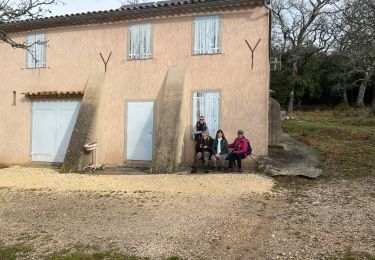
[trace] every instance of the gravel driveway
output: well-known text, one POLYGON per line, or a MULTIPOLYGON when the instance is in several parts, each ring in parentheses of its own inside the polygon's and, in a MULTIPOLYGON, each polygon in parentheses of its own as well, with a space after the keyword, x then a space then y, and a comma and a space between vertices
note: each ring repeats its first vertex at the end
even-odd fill
POLYGON ((52 169, 12 167, 0 170, 0 243, 7 245, 21 243, 30 244, 33 250, 27 258, 38 259, 66 249, 81 248, 100 250, 116 250, 124 254, 161 259, 172 256, 178 256, 190 259, 234 259, 248 254, 254 241, 253 235, 260 224, 270 197, 274 183, 272 179, 255 174, 165 175, 84 175, 61 175, 52 169))
POLYGON ((257 174, 211 175, 109 175, 61 175, 53 170, 14 167, 0 170, 0 245, 24 244, 33 247, 26 259, 48 259, 51 253, 77 249, 90 253, 112 250, 125 254, 154 259, 165 259, 172 256, 178 256, 184 259, 304 259, 374 259, 375 253, 375 210, 374 177, 347 180, 323 181, 309 181, 304 185, 274 188, 274 183, 272 179, 257 174))

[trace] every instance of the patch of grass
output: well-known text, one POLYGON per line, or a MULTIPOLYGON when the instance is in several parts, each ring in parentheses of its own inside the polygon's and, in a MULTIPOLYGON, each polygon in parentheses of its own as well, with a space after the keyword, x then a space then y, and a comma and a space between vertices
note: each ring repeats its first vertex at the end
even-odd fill
POLYGON ((76 251, 72 252, 62 251, 63 252, 56 253, 50 256, 48 259, 53 260, 147 260, 150 258, 145 258, 133 256, 128 256, 115 252, 110 251, 102 252, 98 252, 88 253, 81 251, 76 251))
POLYGON ((375 176, 375 116, 366 110, 357 110, 351 109, 346 111, 301 112, 294 114, 295 120, 285 121, 283 124, 283 129, 292 136, 309 144, 318 150, 320 158, 320 166, 323 170, 323 177, 328 178, 375 176))
POLYGON ((118 249, 114 249, 106 251, 100 251, 97 246, 91 246, 82 244, 78 244, 70 249, 66 249, 56 253, 51 254, 48 258, 50 260, 150 260, 146 257, 130 256, 126 255, 117 252, 118 249))
POLYGON ((32 235, 28 233, 24 232, 22 233, 20 233, 17 238, 17 241, 29 241, 34 240, 40 236, 36 235, 32 235))
POLYGON ((0 260, 15 260, 20 257, 24 257, 28 255, 32 250, 31 246, 22 244, 19 244, 15 245, 9 245, 11 246, 0 245, 0 260))
POLYGON ((347 252, 341 257, 328 257, 324 259, 331 260, 375 260, 375 256, 365 252, 347 252))
MULTIPOLYGON (((67 249, 57 253, 51 255, 46 259, 53 260, 149 260, 150 258, 145 257, 129 256, 113 251, 108 251, 102 252, 98 251, 87 253, 83 248, 86 248, 88 251, 90 247, 79 245, 74 247, 76 249, 70 249, 72 250, 67 249), (82 248, 82 249, 77 248, 82 248)), ((172 256, 170 257, 164 259, 166 260, 182 260, 184 259, 177 256, 172 256)))

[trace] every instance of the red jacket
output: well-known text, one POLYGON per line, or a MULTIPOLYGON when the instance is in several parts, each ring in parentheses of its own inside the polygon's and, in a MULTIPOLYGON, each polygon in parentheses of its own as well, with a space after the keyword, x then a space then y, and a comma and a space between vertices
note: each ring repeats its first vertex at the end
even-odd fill
POLYGON ((234 142, 235 143, 229 144, 230 149, 231 148, 233 148, 233 152, 231 153, 238 154, 245 157, 247 156, 247 152, 248 146, 250 142, 249 141, 246 137, 240 138, 237 137, 234 142))

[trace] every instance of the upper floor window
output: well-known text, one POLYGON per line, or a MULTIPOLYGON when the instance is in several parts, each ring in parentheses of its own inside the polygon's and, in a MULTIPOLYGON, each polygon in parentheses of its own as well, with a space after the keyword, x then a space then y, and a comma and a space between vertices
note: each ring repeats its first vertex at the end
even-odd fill
POLYGON ((152 58, 152 25, 149 21, 148 23, 133 24, 129 25, 128 40, 128 59, 147 59, 152 58))
POLYGON ((46 66, 45 55, 46 52, 45 35, 44 33, 34 33, 32 34, 28 34, 26 43, 29 47, 28 51, 27 52, 27 68, 42 68, 46 66))
POLYGON ((219 53, 220 49, 220 16, 216 15, 211 16, 200 16, 195 18, 194 25, 195 29, 194 30, 194 54, 210 54, 219 53))

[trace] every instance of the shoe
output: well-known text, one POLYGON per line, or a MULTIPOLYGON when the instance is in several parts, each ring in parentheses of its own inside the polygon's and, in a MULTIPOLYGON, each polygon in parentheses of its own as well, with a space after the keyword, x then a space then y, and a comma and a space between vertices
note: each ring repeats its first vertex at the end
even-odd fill
POLYGON ((197 173, 197 169, 195 168, 194 167, 191 171, 191 173, 197 173))

